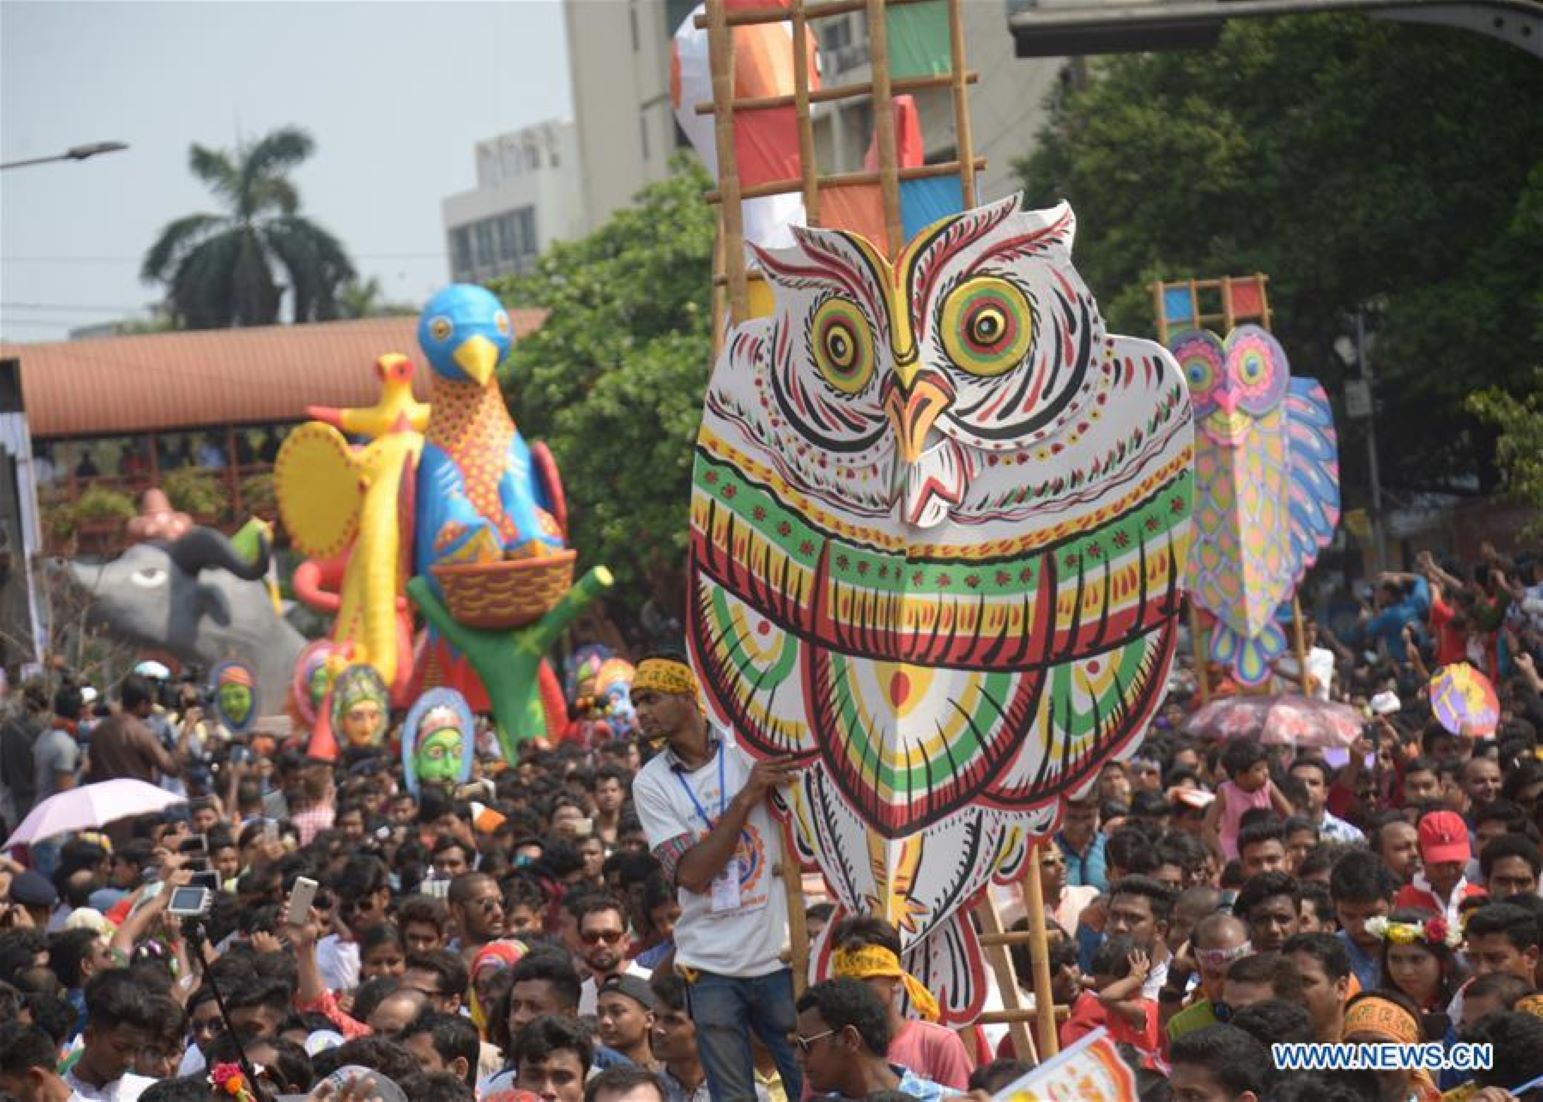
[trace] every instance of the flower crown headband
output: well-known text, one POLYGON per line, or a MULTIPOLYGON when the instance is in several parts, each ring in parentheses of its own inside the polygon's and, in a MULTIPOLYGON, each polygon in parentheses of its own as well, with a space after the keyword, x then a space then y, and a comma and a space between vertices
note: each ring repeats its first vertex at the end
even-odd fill
POLYGON ((1364 927, 1367 933, 1381 940, 1397 944, 1412 944, 1419 941, 1456 950, 1462 942, 1464 936, 1460 927, 1450 924, 1442 917, 1432 917, 1421 923, 1395 922, 1383 916, 1377 916, 1367 920, 1364 927))
MULTIPOLYGON (((239 1063, 222 1063, 214 1065, 208 1077, 208 1082, 217 1092, 230 1096, 234 1102, 256 1102, 251 1087, 239 1063)), ((253 1074, 261 1074, 262 1069, 261 1065, 255 1065, 253 1074)))

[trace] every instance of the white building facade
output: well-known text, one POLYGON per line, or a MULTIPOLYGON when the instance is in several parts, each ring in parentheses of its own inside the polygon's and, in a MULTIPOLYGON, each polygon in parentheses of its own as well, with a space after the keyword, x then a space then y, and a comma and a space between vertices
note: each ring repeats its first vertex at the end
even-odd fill
POLYGON ((580 164, 577 129, 573 122, 551 120, 477 143, 475 150, 477 187, 442 200, 442 219, 446 233, 452 279, 457 282, 476 282, 528 272, 552 242, 582 235, 586 230, 580 185, 580 164))

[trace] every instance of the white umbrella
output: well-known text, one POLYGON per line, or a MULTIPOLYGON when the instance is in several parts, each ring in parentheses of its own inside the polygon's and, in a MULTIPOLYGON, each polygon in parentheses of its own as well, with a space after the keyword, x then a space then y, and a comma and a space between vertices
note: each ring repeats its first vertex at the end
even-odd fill
POLYGON ((154 679, 167 680, 171 678, 171 671, 165 664, 154 660, 143 660, 134 667, 134 672, 138 675, 154 679))
POLYGON ((141 780, 123 778, 85 785, 56 794, 36 805, 0 849, 5 849, 70 832, 95 829, 117 820, 148 814, 156 814, 173 805, 186 802, 186 797, 181 797, 141 780))

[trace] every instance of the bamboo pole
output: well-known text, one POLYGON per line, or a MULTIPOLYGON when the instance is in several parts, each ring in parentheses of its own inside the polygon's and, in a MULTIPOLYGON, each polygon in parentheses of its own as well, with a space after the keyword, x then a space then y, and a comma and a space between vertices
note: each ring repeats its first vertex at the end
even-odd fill
MULTIPOLYGON (((822 189, 863 185, 882 182, 882 173, 866 171, 821 175, 820 182, 822 189)), ((956 173, 960 167, 957 161, 939 163, 895 170, 894 176, 900 181, 944 176, 956 173)), ((800 179, 767 182, 742 189, 738 194, 741 200, 800 191, 803 185, 800 179)), ((720 190, 709 190, 704 197, 708 203, 722 202, 725 197, 720 190)), ((977 171, 983 170, 986 164, 985 158, 977 157, 974 163, 977 171)))
POLYGON ((723 220, 720 213, 718 229, 715 238, 712 261, 713 276, 710 308, 711 312, 711 360, 709 366, 709 376, 720 358, 725 339, 727 325, 726 321, 727 303, 726 294, 727 276, 724 270, 724 237, 723 220))
MULTIPOLYGON (((780 22, 789 20, 789 11, 779 5, 752 9, 738 9, 728 14, 728 24, 733 27, 780 22)), ((864 10, 867 6, 867 0, 825 0, 825 2, 809 4, 806 8, 806 16, 810 21, 864 10)), ((693 25, 699 29, 709 25, 709 16, 697 15, 693 25)), ((889 5, 900 6, 911 3, 921 3, 927 0, 888 0, 889 5)))
POLYGON ((887 20, 884 0, 867 0, 867 11, 873 91, 871 104, 874 122, 880 183, 885 223, 887 252, 891 258, 899 256, 904 244, 899 194, 898 162, 887 37, 887 20))
POLYGON ((802 870, 794 840, 792 821, 794 812, 791 796, 788 801, 788 818, 781 822, 783 857, 779 872, 784 882, 783 887, 787 902, 790 949, 790 961, 795 999, 801 997, 807 988, 810 956, 806 918, 806 907, 802 881, 802 870))
POLYGON ((741 195, 735 149, 733 111, 733 38, 727 19, 726 0, 708 0, 709 48, 712 87, 717 110, 715 118, 715 140, 718 159, 719 189, 723 197, 722 219, 724 247, 724 269, 728 277, 729 314, 733 324, 740 324, 748 315, 748 291, 746 278, 741 195))
POLYGON ((807 26, 804 0, 792 0, 792 34, 795 118, 798 132, 803 197, 806 225, 819 226, 819 184, 818 167, 815 160, 813 132, 810 114, 810 95, 808 65, 808 52, 806 48, 807 26))
POLYGON ((1056 1028, 1054 1000, 1052 992, 1043 892, 1039 871, 1039 849, 1047 842, 1041 839, 1030 842, 1022 885, 1024 890, 1028 929, 1031 936, 1030 950, 1039 1032, 1039 1059, 1046 1060, 1060 1052, 1056 1028))
POLYGON ((982 949, 993 971, 1006 1011, 1010 1035, 1019 1058, 1037 1061, 1033 1037, 1026 1024, 1029 1014, 1024 1007, 1016 975, 1009 952, 999 939, 1004 933, 1003 924, 989 885, 976 905, 976 913, 983 931, 982 949))
MULTIPOLYGON (((1038 1010, 1027 1008, 1021 1008, 1016 1010, 984 1011, 975 1020, 975 1025, 1008 1024, 1015 1022, 1037 1021, 1038 1010)), ((1070 1007, 1058 1004, 1054 1008, 1054 1016, 1058 1022, 1070 1017, 1070 1007)))
POLYGON ((948 10, 951 56, 950 79, 955 117, 956 139, 956 157, 961 165, 960 181, 964 210, 972 209, 976 204, 976 184, 973 165, 974 158, 972 129, 966 89, 965 56, 965 41, 960 0, 948 0, 948 10))
POLYGON ((1292 607, 1294 646, 1298 667, 1299 682, 1304 696, 1311 697, 1310 680, 1307 665, 1307 650, 1305 640, 1304 622, 1298 594, 1294 592, 1292 598, 1292 607))
MULTIPOLYGON (((869 80, 808 90, 809 103, 820 103, 853 98, 873 93, 873 82, 869 80)), ((948 87, 954 83, 954 76, 946 75, 908 77, 891 80, 891 93, 898 93, 948 87)), ((734 110, 739 112, 796 106, 796 94, 780 94, 767 96, 736 98, 732 103, 734 110)), ((704 101, 695 105, 694 112, 700 115, 709 115, 715 113, 715 104, 711 101, 704 101)), ((964 83, 973 85, 979 83, 979 73, 970 69, 964 73, 964 83)))
POLYGON ((1188 594, 1186 601, 1188 612, 1193 656, 1201 706, 1210 702, 1210 689, 1205 655, 1204 638, 1197 605, 1192 594, 1188 594))

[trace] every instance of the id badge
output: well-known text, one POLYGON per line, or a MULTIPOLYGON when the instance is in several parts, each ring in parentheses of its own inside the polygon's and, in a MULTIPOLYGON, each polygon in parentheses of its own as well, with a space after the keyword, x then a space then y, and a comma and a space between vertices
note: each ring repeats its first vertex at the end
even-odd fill
POLYGON ((740 880, 738 874, 738 861, 731 859, 729 865, 713 879, 711 890, 711 913, 721 913, 739 909, 741 905, 740 880))

